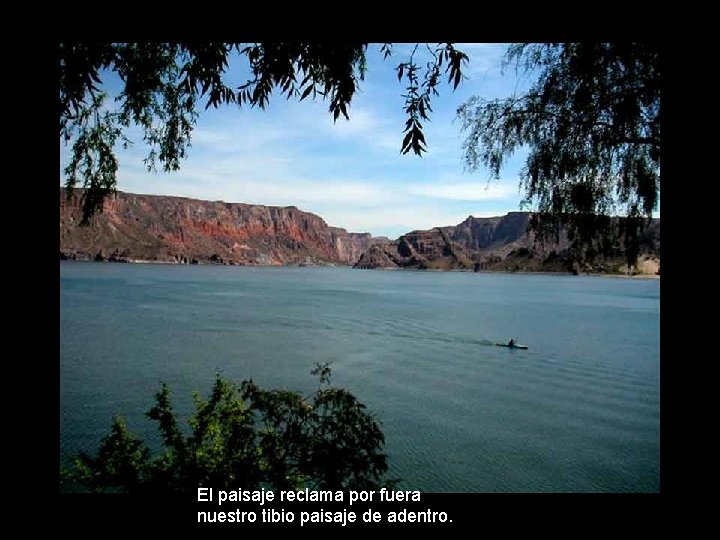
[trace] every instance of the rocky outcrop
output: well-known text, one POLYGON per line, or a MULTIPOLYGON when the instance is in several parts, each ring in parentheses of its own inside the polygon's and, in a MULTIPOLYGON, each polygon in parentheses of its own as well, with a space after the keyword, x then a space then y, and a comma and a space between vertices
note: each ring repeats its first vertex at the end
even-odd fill
POLYGON ((523 240, 526 234, 531 215, 526 212, 511 212, 501 217, 477 218, 470 216, 464 221, 456 226, 443 228, 453 241, 472 251, 501 247, 505 245, 523 240))
POLYGON ((345 229, 328 226, 322 218, 292 206, 280 207, 194 200, 189 198, 133 194, 120 192, 106 199, 102 211, 93 216, 88 226, 79 226, 81 216, 80 201, 83 191, 78 188, 68 200, 66 189, 60 188, 60 258, 127 262, 138 260, 191 264, 195 263, 222 264, 275 265, 352 264, 377 241, 369 233, 348 233, 345 229))
MULTIPOLYGON (((354 267, 367 269, 380 268, 394 268, 491 271, 518 271, 623 273, 628 270, 623 258, 617 257, 597 261, 592 265, 582 265, 570 253, 570 244, 563 233, 557 241, 544 243, 536 242, 533 234, 528 228, 532 214, 525 212, 512 212, 503 217, 477 218, 471 216, 456 226, 439 227, 426 231, 414 231, 402 236, 395 241, 378 242, 361 255, 354 267)), ((653 220, 646 229, 641 240, 641 256, 634 272, 656 274, 659 270, 660 220, 653 220)))
POLYGON ((451 240, 447 232, 442 228, 435 228, 428 231, 414 231, 402 236, 395 242, 386 241, 376 244, 363 254, 354 266, 358 268, 396 268, 439 269, 446 270, 458 268, 463 269, 472 269, 474 264, 463 246, 451 240))

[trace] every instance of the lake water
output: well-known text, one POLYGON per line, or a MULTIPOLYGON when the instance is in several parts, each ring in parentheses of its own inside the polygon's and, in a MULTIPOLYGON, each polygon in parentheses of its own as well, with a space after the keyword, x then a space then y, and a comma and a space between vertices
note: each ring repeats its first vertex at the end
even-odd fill
POLYGON ((333 383, 349 389, 377 415, 385 434, 391 476, 403 479, 399 487, 439 492, 658 492, 660 484, 659 445, 660 415, 660 320, 659 281, 570 276, 353 270, 348 268, 295 268, 141 265, 61 262, 61 331, 60 400, 61 461, 79 450, 94 451, 116 413, 122 413, 132 430, 145 437, 155 435, 156 425, 144 417, 162 380, 170 384, 176 408, 185 415, 192 411, 191 391, 209 392, 217 371, 238 381, 251 378, 264 387, 280 387, 311 392, 317 384, 310 372, 315 362, 333 362, 333 383), (493 345, 512 338, 529 345, 529 350, 511 350, 493 345))

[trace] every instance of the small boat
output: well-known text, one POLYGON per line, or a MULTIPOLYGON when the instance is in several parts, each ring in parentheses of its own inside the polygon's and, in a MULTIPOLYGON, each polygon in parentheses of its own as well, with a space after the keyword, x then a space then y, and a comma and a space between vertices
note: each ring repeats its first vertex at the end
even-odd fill
POLYGON ((525 350, 528 349, 528 345, 522 345, 518 344, 512 345, 512 346, 506 343, 496 343, 497 346, 509 348, 514 349, 521 349, 525 350))

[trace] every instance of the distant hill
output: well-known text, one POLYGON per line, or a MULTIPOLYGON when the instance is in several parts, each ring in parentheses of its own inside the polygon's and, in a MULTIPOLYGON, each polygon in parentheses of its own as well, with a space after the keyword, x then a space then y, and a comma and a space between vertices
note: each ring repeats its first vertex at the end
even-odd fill
MULTIPOLYGON (((369 247, 354 266, 358 268, 397 268, 490 271, 516 271, 625 273, 628 269, 623 258, 619 256, 597 261, 592 266, 578 263, 571 257, 568 240, 561 235, 560 241, 542 244, 536 241, 532 233, 527 230, 532 214, 525 212, 512 212, 504 216, 485 218, 470 217, 456 226, 438 227, 428 230, 410 232, 394 241, 378 242, 369 247)), ((641 256, 637 266, 632 272, 642 274, 659 274, 660 256, 660 220, 653 220, 645 232, 641 244, 641 256)))
POLYGON ((79 227, 81 215, 80 200, 83 190, 75 190, 69 201, 65 189, 60 187, 60 259, 128 261, 149 261, 183 263, 203 263, 251 265, 334 264, 351 265, 376 241, 389 241, 383 237, 375 239, 368 233, 349 233, 345 229, 329 226, 319 216, 290 207, 280 207, 195 200, 190 198, 133 194, 120 192, 106 199, 102 212, 94 215, 88 227, 79 227))

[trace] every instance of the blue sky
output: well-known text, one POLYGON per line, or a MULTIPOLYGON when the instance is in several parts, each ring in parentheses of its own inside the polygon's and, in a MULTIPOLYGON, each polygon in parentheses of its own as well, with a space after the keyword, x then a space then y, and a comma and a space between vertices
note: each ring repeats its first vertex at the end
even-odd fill
MULTIPOLYGON (((368 47, 368 72, 349 109, 350 121, 341 118, 334 124, 326 102, 306 100, 300 103, 274 95, 267 110, 226 107, 202 112, 196 125, 188 158, 177 173, 148 173, 142 161, 147 152, 138 131, 128 133, 137 144, 127 150, 119 149, 118 189, 127 192, 191 197, 199 199, 283 206, 293 205, 322 217, 329 225, 394 238, 412 230, 457 224, 470 215, 480 217, 501 215, 520 208, 519 174, 524 156, 519 154, 508 160, 499 180, 492 180, 487 169, 468 174, 463 170, 460 124, 455 118, 456 109, 472 94, 490 98, 507 96, 520 85, 512 68, 501 76, 501 61, 506 48, 503 44, 457 44, 457 48, 467 53, 471 60, 464 70, 468 78, 455 90, 444 84, 434 99, 431 121, 424 124, 428 151, 423 157, 399 154, 406 117, 403 111, 404 80, 399 84, 394 68, 397 64, 408 59, 412 45, 397 45, 392 56, 384 61, 377 45, 368 47)), ((70 149, 61 144, 61 169, 67 164, 70 149)), ((238 83, 244 82, 244 74, 238 73, 238 83)))

